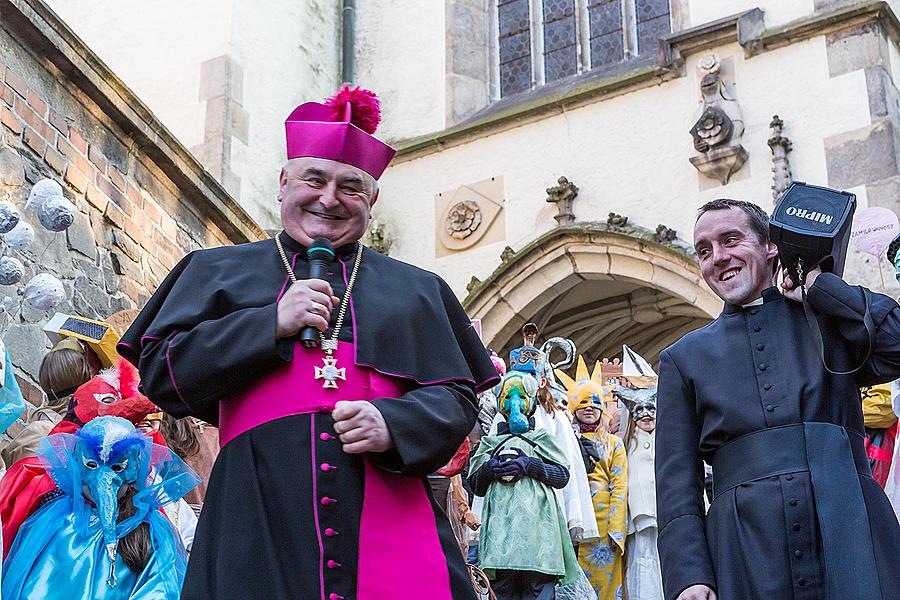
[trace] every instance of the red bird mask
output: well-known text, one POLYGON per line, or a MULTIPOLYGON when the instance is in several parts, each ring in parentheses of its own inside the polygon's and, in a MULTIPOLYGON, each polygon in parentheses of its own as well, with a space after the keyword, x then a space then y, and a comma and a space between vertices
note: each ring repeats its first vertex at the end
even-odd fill
POLYGON ((115 416, 124 418, 136 425, 149 414, 160 411, 149 399, 138 391, 139 376, 137 371, 129 362, 119 359, 114 367, 106 368, 75 391, 66 419, 72 420, 72 412, 83 425, 98 416, 115 416))

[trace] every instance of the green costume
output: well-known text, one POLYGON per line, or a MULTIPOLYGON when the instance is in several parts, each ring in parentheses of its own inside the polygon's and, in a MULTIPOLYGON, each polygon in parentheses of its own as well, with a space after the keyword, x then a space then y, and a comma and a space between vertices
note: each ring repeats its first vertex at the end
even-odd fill
MULTIPOLYGON (((524 477, 513 484, 495 480, 488 488, 483 504, 479 554, 479 565, 493 579, 493 570, 516 570, 536 572, 562 577, 561 585, 575 581, 581 573, 570 539, 564 514, 552 488, 530 477, 524 477)), ((508 449, 517 448, 527 455, 568 468, 568 460, 549 432, 542 430, 528 430, 522 434, 500 434, 483 437, 475 454, 471 459, 471 472, 475 472, 491 458, 508 449)))

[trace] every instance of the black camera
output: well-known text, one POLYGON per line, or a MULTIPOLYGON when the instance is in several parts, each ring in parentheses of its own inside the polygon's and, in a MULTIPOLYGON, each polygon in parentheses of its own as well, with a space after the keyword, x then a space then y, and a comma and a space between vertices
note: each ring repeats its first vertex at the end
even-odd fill
POLYGON ((807 272, 819 265, 822 271, 842 276, 849 241, 852 219, 856 206, 856 198, 854 194, 794 181, 777 201, 770 222, 770 239, 777 246, 781 263, 787 269, 794 285, 803 285, 807 272))

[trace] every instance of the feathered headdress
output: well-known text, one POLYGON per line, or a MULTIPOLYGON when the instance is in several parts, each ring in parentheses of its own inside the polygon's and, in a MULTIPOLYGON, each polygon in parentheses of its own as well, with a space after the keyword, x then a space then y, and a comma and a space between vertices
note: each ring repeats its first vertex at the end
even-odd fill
POLYGON ((76 390, 73 396, 66 419, 79 424, 85 424, 99 416, 117 416, 128 420, 133 424, 137 424, 148 414, 160 410, 138 390, 139 378, 137 370, 123 359, 119 359, 115 366, 103 370, 76 390))
POLYGON ((336 94, 323 103, 309 102, 298 106, 285 121, 288 158, 312 157, 339 161, 359 168, 378 179, 386 168, 395 153, 393 149, 373 136, 381 120, 380 102, 373 91, 344 85, 336 94))
POLYGON ((591 406, 599 409, 606 414, 605 402, 610 396, 610 391, 604 382, 600 362, 596 362, 592 373, 589 373, 583 356, 579 355, 576 370, 575 380, 559 368, 555 370, 556 375, 565 387, 568 394, 569 406, 573 412, 591 406))

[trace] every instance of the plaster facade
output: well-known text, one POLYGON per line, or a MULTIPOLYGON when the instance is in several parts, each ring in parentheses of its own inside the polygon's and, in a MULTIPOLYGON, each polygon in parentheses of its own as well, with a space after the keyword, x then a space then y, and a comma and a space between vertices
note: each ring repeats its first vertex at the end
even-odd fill
POLYGON ((265 229, 277 224, 277 180, 284 159, 283 120, 298 103, 328 96, 338 86, 340 53, 340 3, 335 0, 269 0, 264 5, 246 0, 182 2, 175 0, 106 2, 102 0, 49 0, 48 4, 138 96, 265 229))

